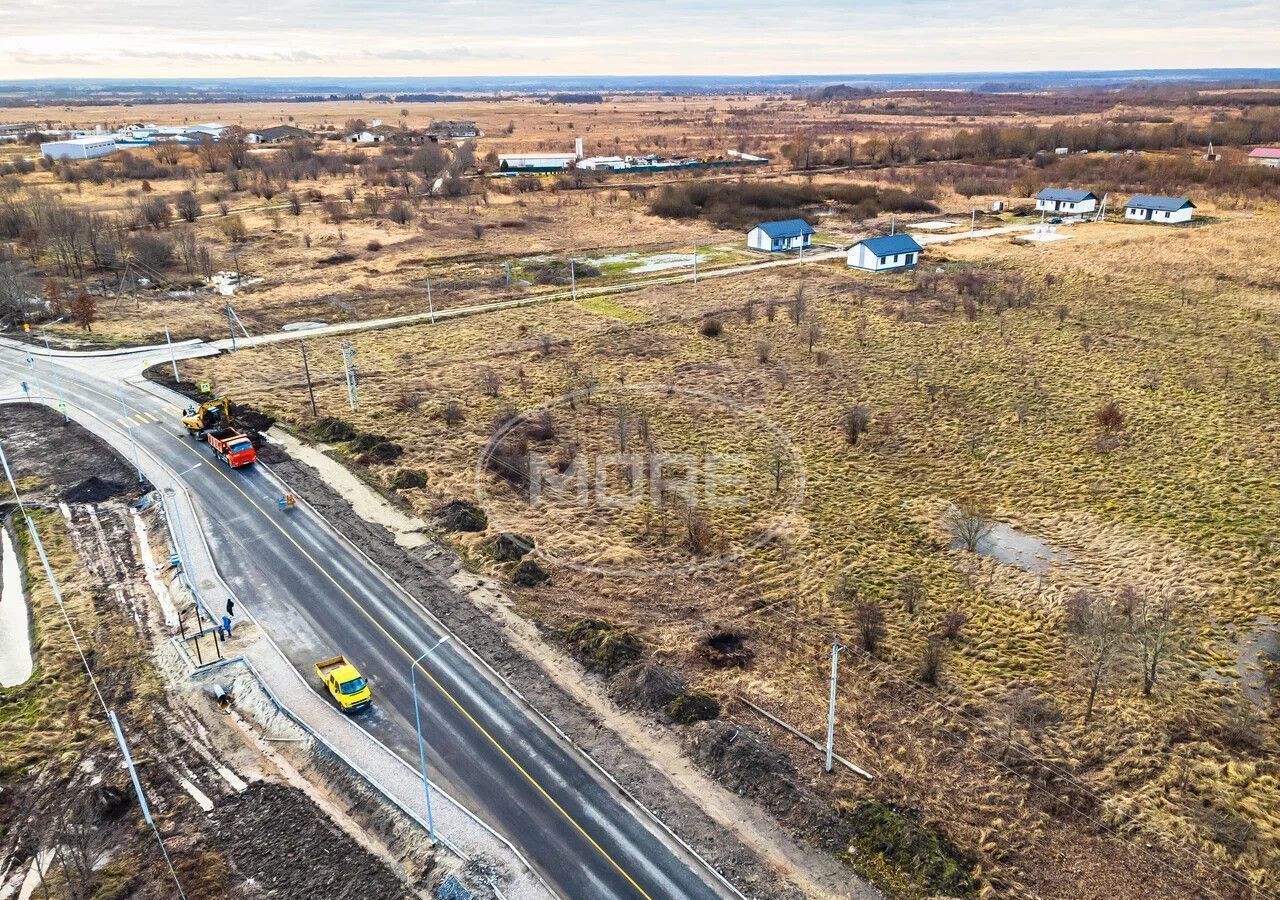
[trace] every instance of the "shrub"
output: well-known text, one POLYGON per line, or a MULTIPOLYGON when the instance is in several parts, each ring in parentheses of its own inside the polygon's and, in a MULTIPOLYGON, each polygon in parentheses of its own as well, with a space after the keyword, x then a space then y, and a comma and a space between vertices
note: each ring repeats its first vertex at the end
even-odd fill
POLYGON ((668 714, 678 723, 687 725, 700 721, 715 719, 719 717, 721 709, 720 703, 713 697, 707 694, 699 692, 690 692, 677 697, 671 702, 667 709, 668 714))
POLYGON ((370 252, 375 252, 379 251, 384 247, 378 239, 372 239, 366 243, 366 250, 370 252))
POLYGON ((426 473, 420 469, 398 469, 393 475, 390 483, 393 488, 400 490, 416 489, 426 487, 428 482, 426 473))
POLYGON ((855 832, 855 842, 862 851, 881 858, 897 869, 910 873, 926 894, 953 897, 969 897, 974 893, 971 865, 947 838, 924 825, 915 811, 874 800, 866 800, 857 805, 849 818, 855 832))
POLYGON ((699 330, 701 335, 705 337, 712 338, 719 337, 723 331, 723 324, 719 319, 713 318, 708 318, 703 320, 699 330))

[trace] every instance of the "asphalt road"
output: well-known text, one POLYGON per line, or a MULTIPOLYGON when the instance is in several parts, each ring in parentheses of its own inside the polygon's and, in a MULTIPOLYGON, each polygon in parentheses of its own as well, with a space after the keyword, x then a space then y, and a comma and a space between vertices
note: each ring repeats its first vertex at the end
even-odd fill
MULTIPOLYGON (((342 652, 356 663, 373 685, 375 706, 360 723, 415 767, 418 761, 409 678, 411 661, 443 636, 422 609, 305 506, 279 512, 280 483, 261 464, 232 472, 214 460, 210 449, 182 434, 175 407, 139 387, 125 383, 122 405, 116 364, 83 359, 52 361, 36 353, 33 373, 22 351, 0 345, 0 396, 13 394, 19 380, 47 396, 61 395, 70 403, 123 431, 127 419, 136 440, 183 480, 191 493, 219 573, 300 671, 316 680, 311 667, 316 660, 342 652)), ((634 807, 510 695, 465 650, 447 642, 424 660, 417 676, 433 777, 514 844, 555 890, 566 898, 714 898, 728 895, 699 864, 662 835, 634 807)), ((210 606, 219 611, 224 598, 209 597, 210 606)))

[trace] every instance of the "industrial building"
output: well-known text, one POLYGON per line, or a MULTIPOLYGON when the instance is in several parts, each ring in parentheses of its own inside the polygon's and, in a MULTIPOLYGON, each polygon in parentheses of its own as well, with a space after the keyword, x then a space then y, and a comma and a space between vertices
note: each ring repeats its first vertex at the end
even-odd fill
POLYGON ((1097 208, 1098 198, 1093 192, 1082 190, 1050 187, 1042 190, 1036 195, 1036 210, 1061 215, 1078 215, 1095 212, 1097 208))
POLYGON ((848 267, 874 272, 912 268, 918 263, 922 247, 911 235, 906 233, 865 239, 854 244, 848 251, 848 267))
POLYGON ((1154 195, 1137 195, 1130 199, 1125 208, 1125 219, 1133 221, 1145 221, 1166 224, 1183 223, 1191 220, 1196 206, 1186 197, 1174 197, 1154 195))
POLYGON ((119 148, 113 136, 103 135, 104 136, 82 137, 48 142, 40 144, 40 149, 43 156, 50 159, 92 159, 109 155, 119 148))
POLYGON ((780 252, 808 248, 815 230, 803 219, 794 219, 761 223, 751 229, 747 235, 747 245, 751 249, 767 252, 780 252))

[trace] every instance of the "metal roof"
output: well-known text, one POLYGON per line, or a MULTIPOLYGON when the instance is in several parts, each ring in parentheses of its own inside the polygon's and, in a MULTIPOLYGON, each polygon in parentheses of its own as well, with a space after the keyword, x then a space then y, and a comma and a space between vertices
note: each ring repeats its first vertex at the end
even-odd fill
POLYGON ((909 234, 899 234, 865 239, 859 242, 878 258, 904 253, 918 252, 922 250, 921 245, 909 234))
POLYGON ((1259 147, 1252 150, 1249 154, 1250 158, 1280 159, 1280 147, 1259 147))
POLYGON ((1166 211, 1176 211, 1189 206, 1195 208, 1194 204, 1188 199, 1184 197, 1176 197, 1153 195, 1136 195, 1126 204, 1126 208, 1135 208, 1166 211))
POLYGON ((792 237, 814 233, 814 229, 803 219, 793 219, 760 223, 755 227, 761 229, 769 238, 774 239, 792 237))
POLYGON ((1042 200, 1062 202, 1079 202, 1091 198, 1097 201, 1097 197, 1093 192, 1075 189, 1061 188, 1051 188, 1043 188, 1036 196, 1036 200, 1042 200))

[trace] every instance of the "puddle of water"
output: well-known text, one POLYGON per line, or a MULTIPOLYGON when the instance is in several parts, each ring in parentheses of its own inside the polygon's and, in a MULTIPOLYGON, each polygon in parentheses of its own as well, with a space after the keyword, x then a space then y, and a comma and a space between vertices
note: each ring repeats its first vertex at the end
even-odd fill
MULTIPOLYGON (((627 264, 627 272, 633 274, 657 272, 686 267, 692 268, 693 253, 665 253, 646 255, 632 251, 588 259, 587 262, 598 267, 602 267, 607 264, 627 264)), ((709 253, 698 252, 698 263, 705 263, 711 258, 709 253)))
POLYGON ((1270 616, 1263 615, 1256 618, 1251 625, 1240 629, 1233 625, 1228 626, 1229 636, 1228 645, 1235 654, 1234 677, 1211 670, 1202 674, 1209 680, 1225 684, 1238 683, 1246 699, 1260 709, 1266 709, 1268 696, 1266 663, 1270 660, 1280 660, 1280 622, 1270 616))
MULTIPOLYGON (((1036 575, 1047 574, 1052 565, 1067 563, 1071 557, 1067 551, 1054 548, 1032 535, 1004 523, 991 523, 991 530, 977 543, 977 553, 1008 565, 1012 565, 1036 575)), ((957 539, 950 545, 955 549, 963 548, 963 543, 957 539)))
POLYGON ((30 640, 31 636, 26 600, 22 590, 20 571, 16 553, 8 529, 0 528, 0 687, 12 687, 22 684, 31 676, 33 669, 30 640))

